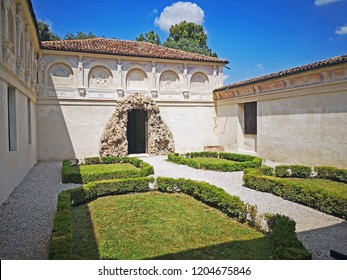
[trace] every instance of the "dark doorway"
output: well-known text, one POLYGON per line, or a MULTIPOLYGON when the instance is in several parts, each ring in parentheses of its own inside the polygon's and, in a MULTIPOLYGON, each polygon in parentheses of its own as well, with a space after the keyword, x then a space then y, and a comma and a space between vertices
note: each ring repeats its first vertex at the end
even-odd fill
POLYGON ((147 152, 147 115, 146 111, 142 110, 133 110, 128 113, 127 133, 128 147, 128 154, 145 153, 147 152))

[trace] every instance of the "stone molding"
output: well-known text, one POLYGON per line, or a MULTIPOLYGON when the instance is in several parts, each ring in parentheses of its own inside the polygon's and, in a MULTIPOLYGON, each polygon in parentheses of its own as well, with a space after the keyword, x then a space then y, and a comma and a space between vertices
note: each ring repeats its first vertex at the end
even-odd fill
POLYGON ((116 102, 116 110, 108 122, 102 135, 100 141, 100 150, 99 152, 100 156, 128 156, 127 126, 128 118, 128 112, 135 110, 143 110, 147 112, 148 126, 148 153, 151 155, 166 154, 174 152, 174 144, 173 135, 164 121, 162 120, 159 107, 151 97, 137 93, 116 102))

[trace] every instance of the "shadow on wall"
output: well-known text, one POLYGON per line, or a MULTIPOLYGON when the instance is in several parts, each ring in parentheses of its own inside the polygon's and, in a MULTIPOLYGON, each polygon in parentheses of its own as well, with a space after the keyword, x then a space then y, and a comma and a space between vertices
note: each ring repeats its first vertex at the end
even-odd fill
MULTIPOLYGON (((58 96, 58 91, 52 82, 51 86, 46 88, 49 96, 49 104, 40 104, 40 98, 38 99, 37 110, 37 131, 38 153, 38 160, 45 160, 68 159, 75 159, 76 155, 71 138, 70 133, 58 96)), ((59 93, 64 94, 60 88, 59 93)))

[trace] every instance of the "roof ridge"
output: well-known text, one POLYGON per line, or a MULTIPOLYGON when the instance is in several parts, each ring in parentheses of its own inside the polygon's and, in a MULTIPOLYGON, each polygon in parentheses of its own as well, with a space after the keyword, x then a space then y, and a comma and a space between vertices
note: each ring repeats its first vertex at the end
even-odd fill
POLYGON ((344 55, 336 56, 331 58, 318 61, 294 67, 276 72, 248 79, 230 84, 216 89, 212 92, 216 92, 221 90, 225 90, 237 87, 255 83, 273 79, 289 75, 300 73, 305 71, 312 70, 337 64, 347 62, 347 54, 342 54, 344 55))
POLYGON ((160 45, 158 45, 148 42, 130 40, 96 37, 97 38, 77 39, 68 40, 70 39, 51 41, 42 41, 41 45, 43 49, 59 50, 64 51, 91 52, 89 53, 109 54, 131 56, 147 57, 171 59, 186 60, 197 61, 214 62, 227 64, 229 62, 225 59, 223 59, 191 52, 175 49, 160 45))

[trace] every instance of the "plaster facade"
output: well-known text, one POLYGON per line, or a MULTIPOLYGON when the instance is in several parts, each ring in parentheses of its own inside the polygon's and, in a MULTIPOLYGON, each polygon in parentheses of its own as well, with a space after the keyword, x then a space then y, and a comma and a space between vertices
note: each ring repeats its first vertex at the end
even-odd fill
POLYGON ((5 201, 8 196, 27 174, 32 166, 37 162, 36 112, 36 105, 37 97, 35 92, 36 76, 36 67, 37 65, 35 53, 39 50, 39 44, 36 35, 36 31, 32 16, 28 4, 24 1, 20 1, 0 0, 0 13, 1 17, 0 24, 0 204, 5 201))
POLYGON ((117 102, 136 93, 152 98, 159 107, 160 114, 172 133, 176 151, 180 152, 202 150, 204 146, 216 144, 215 125, 215 114, 212 89, 222 85, 224 63, 192 62, 174 60, 122 57, 103 55, 71 53, 47 50, 42 50, 39 65, 39 77, 37 114, 39 159, 47 160, 69 158, 80 158, 99 155, 99 143, 104 129, 116 108, 117 102))
POLYGON ((269 80, 253 83, 246 83, 240 86, 230 87, 229 89, 215 90, 215 96, 218 119, 218 143, 230 151, 254 153, 267 160, 283 163, 298 164, 304 164, 312 166, 325 165, 347 168, 347 62, 336 65, 316 69, 269 80), (246 134, 244 128, 244 104, 250 102, 257 102, 257 134, 246 134))

